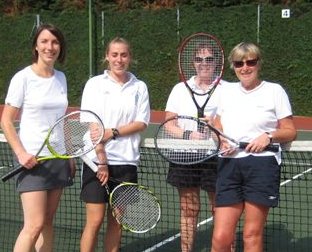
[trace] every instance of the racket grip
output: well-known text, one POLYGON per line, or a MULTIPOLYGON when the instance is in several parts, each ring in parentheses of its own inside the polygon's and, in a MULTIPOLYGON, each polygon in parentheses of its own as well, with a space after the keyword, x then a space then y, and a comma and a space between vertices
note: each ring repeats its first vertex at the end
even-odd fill
MULTIPOLYGON (((270 144, 265 147, 265 151, 278 152, 279 152, 279 145, 277 144, 270 144)), ((246 146, 250 143, 246 142, 239 142, 239 148, 242 149, 246 148, 246 146)))
POLYGON ((98 170, 98 168, 96 164, 85 155, 84 155, 80 156, 80 157, 84 163, 86 163, 93 171, 94 172, 96 173, 98 170))
POLYGON ((1 177, 1 179, 4 183, 5 182, 9 179, 16 175, 25 169, 24 167, 20 166, 16 168, 11 171, 5 175, 1 177))

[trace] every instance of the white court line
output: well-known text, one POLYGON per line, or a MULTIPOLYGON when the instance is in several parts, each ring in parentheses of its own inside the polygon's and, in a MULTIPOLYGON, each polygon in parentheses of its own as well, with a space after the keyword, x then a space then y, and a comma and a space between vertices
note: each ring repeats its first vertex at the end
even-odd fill
MULTIPOLYGON (((172 241, 173 241, 181 236, 181 233, 178 233, 168 238, 163 241, 158 243, 151 247, 143 251, 144 252, 150 252, 154 251, 158 248, 172 241)), ((197 228, 198 228, 203 225, 207 223, 212 222, 213 218, 214 217, 211 217, 207 219, 202 221, 201 222, 197 224, 197 228)))
MULTIPOLYGON (((181 236, 181 233, 178 233, 166 239, 143 251, 141 252, 150 252, 154 251, 158 248, 159 248, 168 243, 173 241, 181 236)), ((312 171, 312 168, 310 168, 294 176, 290 179, 288 179, 280 183, 280 186, 283 186, 299 178, 312 171)), ((197 224, 197 228, 198 228, 203 225, 212 221, 213 219, 213 217, 207 218, 209 219, 204 220, 197 224)), ((299 166, 311 166, 311 164, 301 163, 300 162, 299 166)), ((297 163, 296 165, 298 165, 297 163)))
POLYGON ((299 178, 303 176, 307 173, 311 172, 312 170, 312 168, 310 168, 306 170, 301 173, 298 174, 289 179, 284 181, 280 183, 280 186, 282 186, 289 183, 290 182, 299 178))

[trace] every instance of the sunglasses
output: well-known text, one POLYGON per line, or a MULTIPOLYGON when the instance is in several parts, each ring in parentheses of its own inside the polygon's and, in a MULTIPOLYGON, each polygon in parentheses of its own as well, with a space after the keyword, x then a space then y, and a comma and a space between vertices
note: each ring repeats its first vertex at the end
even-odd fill
POLYGON ((196 57, 194 58, 194 62, 199 63, 205 62, 206 63, 210 63, 214 62, 214 57, 209 56, 207 57, 203 57, 205 58, 200 57, 196 57))
POLYGON ((233 61, 233 66, 236 68, 240 68, 244 66, 245 64, 249 67, 253 67, 257 65, 259 59, 251 59, 253 60, 239 61, 233 61))

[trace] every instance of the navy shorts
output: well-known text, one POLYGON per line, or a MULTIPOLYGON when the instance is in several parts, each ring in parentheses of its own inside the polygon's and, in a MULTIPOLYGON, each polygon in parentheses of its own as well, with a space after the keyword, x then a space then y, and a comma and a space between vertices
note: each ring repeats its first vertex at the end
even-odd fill
POLYGON ((279 199, 280 175, 280 168, 274 156, 256 156, 251 155, 241 158, 219 158, 218 171, 218 175, 216 187, 216 207, 225 206, 240 203, 246 201, 270 207, 277 207, 279 199))
POLYGON ((179 165, 170 163, 169 167, 169 171, 167 177, 167 182, 171 185, 178 188, 182 188, 199 187, 204 190, 208 192, 215 192, 216 181, 217 177, 217 158, 198 164, 190 165, 179 165))
MULTIPOLYGON (((84 163, 83 166, 82 183, 82 187, 80 196, 81 200, 87 203, 107 203, 109 200, 109 196, 106 191, 105 186, 102 186, 99 180, 96 176, 96 173, 92 170, 84 163)), ((110 177, 111 177, 121 182, 130 182, 137 183, 137 167, 133 165, 110 165, 108 166, 110 177)), ((111 192, 119 183, 108 181, 108 186, 111 192)))

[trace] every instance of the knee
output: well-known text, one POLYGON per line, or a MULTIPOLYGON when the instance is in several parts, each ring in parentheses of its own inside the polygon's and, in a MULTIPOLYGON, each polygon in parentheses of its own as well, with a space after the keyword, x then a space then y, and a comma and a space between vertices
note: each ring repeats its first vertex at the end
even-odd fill
POLYGON ((212 242, 212 246, 215 252, 216 251, 230 251, 230 249, 234 239, 233 235, 228 234, 228 233, 221 232, 217 233, 215 232, 213 233, 212 242))
POLYGON ((192 203, 188 203, 190 204, 181 204, 181 215, 187 217, 197 217, 199 213, 200 209, 200 204, 192 203))
POLYGON ((262 242, 262 234, 261 230, 252 229, 250 230, 245 230, 243 236, 244 246, 248 247, 252 246, 252 247, 262 242))
POLYGON ((93 229, 95 230, 99 230, 102 224, 102 221, 98 220, 95 221, 94 219, 93 221, 89 221, 86 223, 88 227, 93 229))
POLYGON ((26 233, 33 239, 36 239, 39 235, 41 231, 42 231, 44 226, 44 222, 43 221, 35 222, 34 220, 34 222, 27 224, 24 225, 23 230, 26 233))

